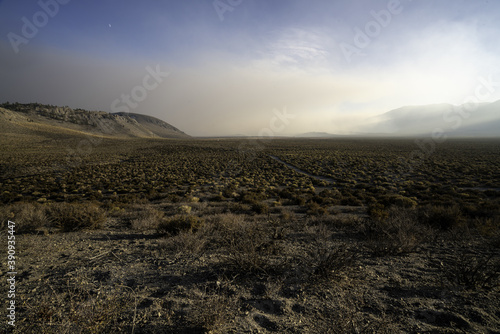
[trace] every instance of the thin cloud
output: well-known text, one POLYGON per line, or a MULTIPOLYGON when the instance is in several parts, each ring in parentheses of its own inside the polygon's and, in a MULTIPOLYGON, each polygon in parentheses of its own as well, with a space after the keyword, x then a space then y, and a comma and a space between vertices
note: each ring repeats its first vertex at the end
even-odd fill
MULTIPOLYGON (((297 0, 267 3, 247 1, 233 9, 222 23, 209 2, 199 0, 191 2, 166 2, 159 5, 144 3, 137 8, 129 2, 122 3, 117 16, 114 5, 70 3, 17 55, 13 53, 7 40, 0 41, 0 63, 2 67, 2 87, 0 94, 2 100, 26 102, 31 101, 109 111, 112 102, 142 82, 146 67, 159 65, 171 75, 132 111, 158 117, 193 135, 228 135, 237 133, 256 134, 269 123, 273 110, 285 107, 296 116, 282 134, 291 134, 317 131, 347 133, 358 131, 361 125, 376 120, 375 116, 402 106, 438 103, 461 104, 476 88, 481 77, 489 80, 491 75, 500 73, 499 46, 495 42, 500 30, 496 13, 499 5, 491 2, 484 6, 462 2, 405 2, 403 11, 382 30, 363 51, 367 56, 359 56, 350 63, 346 63, 338 43, 352 41, 355 27, 363 29, 368 21, 373 20, 370 12, 384 10, 388 3, 383 1, 318 1, 314 3, 297 0)), ((0 31, 19 30, 20 19, 0 20, 0 31)), ((500 99, 500 88, 497 84, 485 103, 500 99)), ((27 15, 33 12, 32 7, 24 9, 16 2, 16 15, 27 15)))

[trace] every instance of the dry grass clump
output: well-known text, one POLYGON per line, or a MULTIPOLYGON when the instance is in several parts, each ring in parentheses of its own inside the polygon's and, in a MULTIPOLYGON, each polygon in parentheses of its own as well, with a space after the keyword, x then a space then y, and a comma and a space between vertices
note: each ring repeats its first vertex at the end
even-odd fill
POLYGON ((468 253, 464 251, 460 251, 458 255, 443 261, 438 265, 443 279, 451 286, 462 286, 468 289, 476 289, 493 288, 498 287, 500 276, 500 259, 499 255, 494 253, 488 254, 476 254, 468 253))
POLYGON ((271 264, 270 256, 276 251, 276 246, 267 231, 260 227, 255 222, 243 225, 237 226, 228 233, 226 241, 227 257, 231 264, 240 271, 247 272, 266 272, 271 264))
POLYGON ((152 230, 156 230, 158 227, 161 221, 164 216, 163 212, 158 210, 151 207, 147 207, 146 209, 140 212, 137 218, 131 221, 131 228, 135 230, 145 231, 152 230))
POLYGON ((35 203, 20 203, 2 207, 2 224, 6 224, 8 219, 16 222, 16 233, 33 233, 42 231, 46 234, 49 228, 56 228, 63 232, 75 231, 85 229, 95 229, 102 228, 106 220, 106 213, 97 204, 91 203, 55 203, 43 205, 35 203))
POLYGON ((433 206, 429 205, 424 207, 419 210, 418 217, 419 221, 432 227, 437 229, 444 230, 449 230, 455 227, 463 225, 465 222, 465 218, 462 213, 458 205, 450 206, 433 206))
POLYGON ((490 245, 491 243, 494 247, 496 243, 498 249, 499 245, 500 247, 499 241, 500 243, 500 217, 496 217, 492 218, 475 218, 472 223, 472 227, 473 227, 478 231, 481 236, 490 240, 490 245))
POLYGON ((203 230, 199 230, 195 232, 187 231, 182 231, 177 235, 159 240, 158 244, 161 250, 169 252, 184 253, 188 253, 194 255, 202 253, 205 249, 209 241, 208 237, 206 235, 203 230))
POLYGON ((314 306, 306 308, 304 320, 304 326, 299 332, 304 333, 349 334, 365 333, 382 334, 392 334, 401 332, 393 319, 383 311, 378 314, 367 314, 365 310, 374 307, 373 303, 370 299, 369 292, 360 288, 350 287, 335 287, 326 292, 327 298, 321 304, 321 309, 314 306))
POLYGON ((357 259, 357 254, 345 244, 337 245, 332 245, 322 244, 324 245, 319 245, 309 252, 310 260, 310 264, 312 268, 311 278, 323 280, 328 280, 337 277, 347 269, 353 267, 357 259))
POLYGON ((65 232, 76 231, 84 229, 97 229, 102 228, 106 220, 106 213, 97 205, 93 203, 55 203, 47 206, 47 213, 50 220, 53 225, 54 226, 65 232))
POLYGON ((195 232, 204 226, 205 220, 202 218, 192 215, 176 215, 163 220, 159 223, 157 228, 157 232, 163 234, 176 235, 184 231, 195 232))
POLYGON ((255 221, 246 221, 240 216, 232 214, 219 215, 213 220, 211 233, 214 244, 218 244, 223 250, 223 258, 229 262, 229 265, 238 270, 246 273, 251 272, 267 272, 277 265, 272 258, 280 249, 278 239, 282 238, 282 230, 276 225, 278 221, 267 221, 266 223, 255 221))
POLYGON ((37 203, 19 203, 1 207, 0 212, 2 226, 6 226, 9 219, 10 220, 15 222, 15 231, 20 234, 27 233, 34 233, 42 230, 45 231, 50 227, 51 221, 46 213, 46 209, 44 206, 37 203))
POLYGON ((235 299, 222 293, 217 293, 203 296, 201 300, 195 301, 192 306, 191 311, 189 315, 189 319, 195 330, 201 331, 205 333, 226 333, 230 326, 230 320, 234 318, 234 314, 237 310, 235 299))
POLYGON ((387 219, 377 220, 373 220, 366 227, 365 233, 368 239, 366 245, 371 252, 377 256, 392 255, 408 253, 415 251, 417 247, 426 241, 432 239, 434 235, 434 231, 428 226, 419 223, 418 220, 417 210, 397 207, 393 207, 388 210, 388 215, 387 219))
POLYGON ((67 285, 63 290, 58 292, 54 289, 38 298, 25 300, 26 310, 25 317, 18 322, 14 332, 21 333, 92 333, 115 332, 132 332, 135 325, 137 299, 133 291, 129 288, 124 287, 109 291, 104 290, 81 275, 77 276, 67 281, 67 285))
POLYGON ((494 248, 499 249, 500 249, 500 229, 494 233, 490 238, 489 245, 494 248))

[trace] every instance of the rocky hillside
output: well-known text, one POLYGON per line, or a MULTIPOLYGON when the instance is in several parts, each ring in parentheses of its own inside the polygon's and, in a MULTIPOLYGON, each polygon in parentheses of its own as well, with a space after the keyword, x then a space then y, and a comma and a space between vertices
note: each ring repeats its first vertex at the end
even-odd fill
POLYGON ((49 131, 76 131, 90 134, 117 137, 168 138, 189 138, 188 135, 171 125, 159 119, 145 115, 122 113, 113 114, 102 111, 88 111, 81 109, 75 109, 35 103, 26 104, 14 103, 5 103, 0 105, 0 127, 3 129, 15 130, 17 128, 32 128, 39 124, 38 131, 40 126, 49 131))

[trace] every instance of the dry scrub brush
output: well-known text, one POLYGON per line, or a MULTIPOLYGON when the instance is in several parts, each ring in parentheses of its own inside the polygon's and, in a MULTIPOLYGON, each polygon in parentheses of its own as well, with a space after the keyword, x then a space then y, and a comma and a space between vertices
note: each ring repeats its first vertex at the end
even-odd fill
POLYGON ((312 268, 311 273, 311 278, 315 280, 329 280, 340 276, 339 275, 355 265, 358 256, 356 252, 348 247, 346 244, 334 245, 322 244, 324 245, 317 245, 313 250, 309 251, 309 266, 312 268))
POLYGON ((223 261, 227 261, 230 266, 240 272, 244 273, 253 272, 266 272, 277 269, 283 263, 285 256, 280 254, 281 246, 279 243, 279 239, 283 238, 283 231, 278 220, 250 221, 246 221, 242 216, 231 214, 223 214, 211 219, 211 244, 215 247, 219 247, 218 251, 221 256, 223 261))
POLYGON ((5 225, 8 220, 13 220, 16 224, 16 233, 31 233, 43 231, 45 234, 48 229, 57 229, 63 232, 67 232, 76 231, 84 229, 101 229, 106 221, 106 213, 98 204, 88 202, 82 203, 52 203, 43 205, 28 203, 20 203, 2 207, 0 211, 2 214, 2 224, 5 225))
POLYGON ((91 203, 83 203, 79 204, 69 203, 55 203, 48 206, 47 211, 52 224, 58 228, 65 232, 81 230, 82 229, 97 229, 102 228, 106 220, 106 213, 97 204, 91 203))
POLYGON ((327 297, 318 305, 306 305, 303 320, 304 325, 299 332, 303 333, 312 333, 343 334, 348 333, 356 334, 360 333, 387 334, 399 333, 400 329, 383 308, 381 305, 376 305, 370 296, 370 292, 359 287, 349 287, 337 286, 329 289, 325 293, 327 297), (374 306, 382 309, 376 313, 367 313, 365 309, 372 309, 374 306))
POLYGON ((201 299, 194 302, 189 315, 189 319, 195 330, 200 330, 206 333, 225 333, 230 325, 230 320, 233 319, 237 311, 237 307, 235 298, 226 295, 222 293, 214 293, 216 294, 204 295, 201 299))
MULTIPOLYGON (((19 203, 0 207, 0 216, 2 228, 7 225, 8 220, 15 221, 16 233, 22 234, 25 233, 33 233, 48 229, 51 225, 51 220, 47 214, 45 206, 35 203, 19 203)), ((5 228, 1 229, 5 231, 5 228)))
POLYGON ((26 308, 25 313, 17 324, 14 332, 21 333, 93 333, 133 331, 135 325, 137 302, 136 294, 128 287, 119 287, 109 290, 92 281, 84 274, 77 274, 72 278, 67 280, 66 288, 55 289, 51 287, 51 290, 35 298, 29 298, 23 301, 26 308))
POLYGON ((435 232, 430 226, 419 223, 417 211, 413 209, 397 207, 393 207, 388 210, 388 216, 380 219, 373 219, 365 228, 365 234, 367 238, 366 246, 375 256, 394 255, 414 252, 421 244, 434 238, 435 232))
POLYGON ((267 228, 256 223, 237 224, 229 230, 225 241, 229 263, 242 272, 266 272, 272 268, 272 255, 279 251, 279 247, 272 237, 271 231, 267 228))
POLYGON ((485 254, 474 254, 461 249, 456 255, 448 259, 442 261, 438 264, 438 268, 441 274, 442 279, 451 287, 462 286, 468 289, 498 288, 500 281, 500 255, 496 252, 485 254))
POLYGON ((140 211, 136 218, 131 221, 131 227, 132 229, 141 231, 156 230, 158 227, 164 216, 164 212, 158 210, 152 207, 148 206, 144 210, 140 211))
POLYGON ((196 255, 201 254, 205 251, 206 247, 209 242, 209 237, 206 232, 204 228, 195 232, 189 231, 182 231, 178 234, 174 236, 166 237, 160 240, 159 240, 158 244, 161 250, 178 253, 196 255))
POLYGON ((163 234, 176 235, 184 231, 195 232, 204 226, 205 222, 204 218, 192 215, 181 214, 172 216, 162 220, 158 225, 157 230, 158 233, 163 234))

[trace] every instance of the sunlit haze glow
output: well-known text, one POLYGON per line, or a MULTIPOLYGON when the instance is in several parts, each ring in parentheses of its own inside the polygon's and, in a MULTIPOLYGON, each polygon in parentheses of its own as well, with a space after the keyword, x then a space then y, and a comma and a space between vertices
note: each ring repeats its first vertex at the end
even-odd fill
POLYGON ((151 115, 167 121, 192 136, 255 135, 269 124, 276 110, 286 110, 295 117, 275 135, 292 135, 309 132, 323 132, 343 134, 357 133, 376 116, 403 106, 445 103, 459 105, 479 92, 478 102, 492 102, 500 99, 500 42, 500 1, 405 0, 375 1, 236 0, 144 1, 71 1, 41 0, 53 13, 28 39, 23 34, 24 17, 31 22, 43 8, 38 1, 2 0, 0 4, 0 62, 1 72, 0 101, 37 102, 113 112, 112 103, 142 84, 149 70, 158 68, 168 73, 154 89, 150 80, 146 96, 128 111, 151 115), (14 34, 23 38, 23 43, 12 41, 14 34), (491 84, 481 88, 485 80, 491 84))

